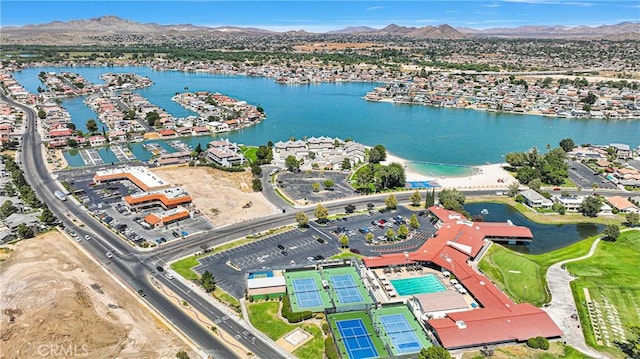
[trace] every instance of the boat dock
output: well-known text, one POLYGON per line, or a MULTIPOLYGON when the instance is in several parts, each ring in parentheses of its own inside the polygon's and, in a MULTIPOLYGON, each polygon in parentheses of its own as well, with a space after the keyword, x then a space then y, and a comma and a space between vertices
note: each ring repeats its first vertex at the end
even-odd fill
POLYGON ((83 161, 86 166, 93 166, 100 165, 104 164, 104 161, 96 149, 83 149, 79 151, 81 157, 83 161))
POLYGON ((144 148, 155 156, 156 156, 168 153, 168 151, 158 143, 145 143, 143 146, 144 148))
POLYGON ((135 155, 127 148, 119 145, 114 145, 110 147, 117 159, 121 162, 126 162, 133 161, 137 159, 135 155))
POLYGON ((193 148, 187 144, 179 140, 174 140, 169 142, 170 146, 175 149, 179 152, 192 152, 193 148))

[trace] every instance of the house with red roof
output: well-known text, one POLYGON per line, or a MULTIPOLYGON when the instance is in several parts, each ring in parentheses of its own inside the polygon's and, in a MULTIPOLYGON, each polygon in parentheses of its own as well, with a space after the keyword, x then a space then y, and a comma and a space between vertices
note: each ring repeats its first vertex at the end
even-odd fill
POLYGON ((431 329, 444 348, 455 349, 514 342, 523 342, 530 338, 540 336, 548 338, 556 338, 562 336, 562 332, 545 311, 527 303, 515 303, 486 277, 471 267, 468 262, 476 258, 486 244, 494 240, 531 240, 533 236, 528 228, 506 223, 471 222, 465 219, 461 214, 433 205, 429 210, 430 214, 437 219, 437 230, 433 237, 427 240, 422 246, 412 253, 398 253, 363 259, 366 266, 372 268, 413 264, 417 263, 450 272, 478 304, 478 308, 446 312, 423 320, 425 327, 431 329))

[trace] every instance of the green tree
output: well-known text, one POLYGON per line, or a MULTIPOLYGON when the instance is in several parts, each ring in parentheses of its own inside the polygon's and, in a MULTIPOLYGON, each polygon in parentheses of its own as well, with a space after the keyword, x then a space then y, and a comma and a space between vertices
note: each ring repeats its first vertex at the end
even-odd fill
POLYGON ((260 164, 266 164, 271 162, 272 154, 271 148, 263 145, 259 146, 256 152, 257 162, 260 164))
POLYGON ((46 112, 42 109, 40 109, 37 114, 38 118, 43 119, 47 118, 46 117, 46 112))
POLYGON ((558 202, 552 205, 552 210, 557 213, 561 215, 564 215, 566 212, 566 207, 562 204, 558 202))
POLYGON ((409 233, 409 230, 405 224, 401 224, 398 228, 397 233, 398 237, 403 238, 403 239, 407 237, 409 233))
POLYGON ((149 126, 154 127, 160 125, 158 122, 160 120, 160 116, 156 111, 152 111, 148 113, 147 113, 145 117, 146 121, 148 122, 149 126))
POLYGON ((78 147, 78 143, 75 139, 71 138, 67 138, 66 143, 68 147, 76 148, 78 147))
POLYGON ((380 157, 380 161, 385 161, 387 157, 387 154, 386 149, 383 145, 379 144, 378 144, 374 146, 374 148, 378 153, 380 157))
POLYGON ((339 239, 339 241, 342 247, 345 248, 349 246, 349 237, 347 235, 343 234, 339 239))
POLYGON ((371 189, 371 184, 374 180, 375 176, 375 167, 372 165, 366 165, 362 167, 357 171, 357 177, 358 189, 366 193, 368 193, 371 189))
POLYGON ((328 190, 331 190, 335 184, 333 180, 331 179, 325 179, 324 183, 324 187, 328 190))
POLYGON ((422 198, 418 190, 414 191, 416 192, 413 192, 409 199, 412 205, 412 206, 417 207, 420 205, 422 198))
POLYGON ((252 188, 254 192, 260 192, 264 189, 263 188, 262 182, 260 178, 254 178, 252 181, 252 188))
POLYGON ((365 239, 367 243, 371 243, 372 242, 374 238, 374 234, 372 232, 368 232, 367 234, 366 232, 365 239))
POLYGON ((562 139, 559 143, 560 148, 561 148, 566 152, 568 153, 569 152, 576 147, 575 143, 574 142, 571 138, 564 138, 566 139, 562 139))
POLYGON ((443 189, 439 194, 439 201, 445 209, 452 210, 461 213, 466 213, 463 207, 466 199, 465 195, 461 192, 455 189, 443 189))
MULTIPOLYGON (((198 143, 194 150, 199 156, 203 151, 201 144, 202 143, 198 143)), ((256 175, 255 173, 254 171, 254 175, 256 175)), ((259 165, 258 168, 260 168, 259 165)), ((253 166, 252 169, 253 171, 253 166)))
POLYGON ((526 163, 525 158, 525 154, 521 152, 510 152, 512 153, 507 153, 505 157, 505 160, 511 167, 516 168, 522 166, 526 163))
MULTIPOLYGON (((263 172, 261 167, 257 164, 252 164, 251 166, 251 170, 254 177, 259 177, 261 176, 263 172)), ((197 150, 196 151, 197 153, 197 150)))
POLYGON ((406 182, 406 176, 404 168, 401 164, 397 163, 392 163, 387 166, 381 166, 376 173, 376 186, 380 189, 391 188, 404 187, 406 182))
POLYGON ((296 222, 297 222, 299 226, 304 228, 308 227, 309 219, 307 215, 303 212, 297 212, 295 216, 296 222))
POLYGON ((14 206, 12 201, 8 200, 6 200, 0 207, 0 219, 5 219, 11 215, 17 212, 17 208, 14 206))
POLYGON ((322 205, 323 204, 318 204, 315 209, 314 212, 314 216, 321 222, 327 221, 326 220, 327 218, 329 213, 327 208, 322 205))
POLYGON ((349 159, 350 158, 344 158, 341 164, 341 169, 344 170, 350 170, 351 168, 351 163, 349 159))
POLYGON ((393 229, 389 227, 385 233, 385 237, 386 237, 388 241, 393 241, 395 239, 395 235, 396 235, 393 229))
POLYGON ((589 195, 585 197, 579 207, 579 211, 585 216, 590 217, 596 217, 600 210, 602 206, 602 200, 598 197, 589 195))
POLYGON ((508 191, 507 193, 509 197, 515 197, 519 192, 519 188, 520 184, 516 181, 514 182, 512 182, 508 187, 508 191))
POLYGON ((427 192, 425 200, 425 208, 427 208, 427 209, 435 204, 435 189, 432 189, 431 192, 427 192))
POLYGON ((413 214, 410 219, 409 222, 409 227, 414 230, 419 228, 420 227, 420 223, 416 215, 414 214, 413 214))
POLYGON ((54 215, 46 205, 43 206, 42 212, 39 218, 42 223, 46 225, 50 225, 54 223, 56 221, 56 217, 54 215))
POLYGON ((386 208, 392 210, 396 209, 397 207, 397 199, 395 195, 394 194, 390 194, 385 200, 386 208))
POLYGON ((70 122, 66 124, 66 127, 72 131, 75 131, 76 129, 76 125, 74 123, 70 122))
POLYGON ((207 293, 213 292, 216 288, 216 284, 213 276, 212 273, 207 270, 201 275, 199 279, 199 283, 207 293))
POLYGON ((290 155, 285 158, 285 167, 291 172, 299 172, 300 168, 300 161, 297 160, 295 156, 291 155, 290 155))
POLYGON ((527 184, 529 188, 537 192, 539 192, 542 186, 542 182, 539 178, 535 178, 530 181, 527 184))
POLYGON ((345 206, 345 213, 351 214, 349 213, 354 213, 356 209, 356 206, 352 204, 349 204, 345 206))
POLYGON ((95 120, 96 119, 88 119, 86 123, 86 127, 88 132, 90 133, 94 133, 97 132, 98 128, 98 126, 95 120))
POLYGON ((369 162, 373 164, 379 163, 381 160, 381 154, 374 148, 369 151, 369 162))
POLYGON ((626 222, 628 226, 633 227, 638 225, 639 223, 640 225, 640 215, 639 213, 631 212, 625 215, 626 222))
POLYGON ((190 359, 189 355, 185 352, 186 351, 181 350, 176 353, 176 358, 179 359, 190 359))
POLYGON ((26 223, 22 223, 18 225, 17 230, 18 235, 20 238, 25 239, 32 238, 34 235, 33 229, 25 224, 26 223))
POLYGON ((605 227, 605 228, 603 232, 603 239, 607 241, 615 242, 618 238, 620 235, 620 230, 617 224, 610 224, 605 227))
POLYGON ((313 192, 319 192, 321 188, 321 187, 320 183, 315 182, 311 184, 313 192))
POLYGON ((449 353, 445 348, 435 345, 428 348, 429 349, 422 348, 418 354, 416 359, 449 359, 452 357, 449 353))

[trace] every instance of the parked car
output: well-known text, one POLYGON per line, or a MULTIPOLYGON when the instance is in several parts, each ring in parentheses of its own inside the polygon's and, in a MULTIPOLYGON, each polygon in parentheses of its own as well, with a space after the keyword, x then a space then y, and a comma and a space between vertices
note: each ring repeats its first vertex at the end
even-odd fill
POLYGON ((173 231, 172 234, 175 238, 179 238, 180 236, 177 232, 173 231))
POLYGON ((91 240, 92 237, 90 235, 86 235, 83 237, 87 240, 91 240))
POLYGON ((106 255, 107 258, 112 259, 114 257, 112 253, 111 252, 107 252, 106 255))
POLYGON ((350 252, 356 254, 360 254, 360 250, 355 248, 350 248, 350 252))
POLYGON ((138 293, 141 297, 145 297, 146 296, 146 292, 144 290, 140 289, 137 291, 138 293))
POLYGON ((156 268, 158 272, 162 273, 163 271, 164 273, 164 268, 160 267, 162 266, 157 266, 156 268))
POLYGON ((278 244, 277 247, 278 249, 283 250, 286 248, 281 244, 278 244))
POLYGON ((174 276, 170 273, 167 272, 165 275, 166 278, 170 280, 174 279, 174 276))

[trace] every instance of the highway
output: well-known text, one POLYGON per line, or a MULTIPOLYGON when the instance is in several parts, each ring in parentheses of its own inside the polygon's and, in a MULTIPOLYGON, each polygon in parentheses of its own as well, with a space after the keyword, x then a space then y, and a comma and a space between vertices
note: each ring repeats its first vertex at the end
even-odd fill
MULTIPOLYGON (((84 227, 75 226, 71 220, 65 220, 81 237, 88 233, 95 239, 82 241, 81 245, 98 259, 107 269, 135 291, 142 289, 148 294, 143 299, 197 345, 203 352, 215 358, 237 358, 236 353, 214 336, 210 330, 203 327, 158 291, 148 278, 155 273, 155 263, 150 259, 156 254, 149 252, 139 252, 124 242, 112 232, 97 222, 81 207, 69 200, 61 202, 53 194, 55 190, 60 189, 44 165, 42 154, 40 137, 36 130, 36 112, 32 109, 0 95, 3 101, 7 102, 24 110, 26 115, 27 130, 23 137, 19 160, 23 165, 25 176, 40 198, 59 219, 68 218, 67 213, 71 213, 84 227), (105 254, 110 251, 115 255, 110 261, 105 254)), ((241 325, 193 291, 179 280, 169 280, 162 276, 157 276, 156 280, 185 299, 192 307, 204 315, 221 330, 238 339, 256 356, 262 358, 271 358, 282 357, 282 354, 260 338, 252 335, 241 325)))
MULTIPOLYGON (((227 226, 163 246, 152 251, 146 251, 130 246, 107 228, 96 221, 85 208, 70 200, 61 202, 54 195, 54 191, 60 189, 44 164, 41 142, 36 123, 36 112, 31 108, 13 101, 0 94, 0 99, 24 110, 26 115, 27 128, 22 140, 22 150, 19 155, 26 178, 41 200, 48 205, 52 212, 82 236, 89 233, 94 239, 89 241, 83 240, 80 244, 107 268, 110 272, 135 291, 142 289, 148 294, 143 299, 161 314, 208 355, 218 358, 233 358, 238 356, 231 349, 162 294, 148 278, 154 276, 157 281, 181 297, 209 320, 216 323, 218 329, 234 337, 256 356, 262 358, 276 358, 284 356, 282 351, 275 348, 273 343, 252 334, 235 318, 231 318, 181 281, 168 279, 156 273, 155 267, 200 251, 203 244, 212 247, 242 237, 293 223, 295 212, 303 211, 312 219, 315 205, 301 209, 295 208, 276 195, 267 177, 272 167, 265 166, 262 180, 265 196, 278 207, 287 211, 243 223, 227 226), (74 216, 85 227, 80 227, 68 219, 68 214, 74 216), (106 252, 112 252, 115 257, 111 260, 106 257, 106 252)), ((377 206, 383 206, 388 193, 356 197, 324 203, 331 213, 344 212, 345 205, 352 204, 359 210, 366 208, 369 202, 377 206)), ((412 191, 396 192, 397 202, 407 202, 412 191)), ((465 193, 469 195, 495 195, 495 189, 465 193)), ((606 191, 611 194, 627 194, 623 191, 606 191)))

